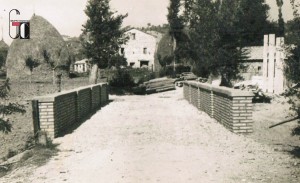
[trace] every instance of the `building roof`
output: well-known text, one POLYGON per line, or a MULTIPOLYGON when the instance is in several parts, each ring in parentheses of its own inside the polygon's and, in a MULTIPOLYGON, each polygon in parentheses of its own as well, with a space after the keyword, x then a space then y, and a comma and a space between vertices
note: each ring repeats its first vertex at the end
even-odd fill
POLYGON ((87 59, 81 59, 83 60, 76 61, 75 64, 83 64, 87 62, 89 60, 87 59))
POLYGON ((252 46, 250 47, 245 47, 244 46, 243 51, 245 51, 247 58, 244 60, 263 60, 263 53, 264 47, 262 46, 252 46))
POLYGON ((130 31, 136 31, 146 34, 155 38, 157 37, 149 33, 143 31, 135 28, 132 28, 128 30, 124 33, 132 32, 130 31))

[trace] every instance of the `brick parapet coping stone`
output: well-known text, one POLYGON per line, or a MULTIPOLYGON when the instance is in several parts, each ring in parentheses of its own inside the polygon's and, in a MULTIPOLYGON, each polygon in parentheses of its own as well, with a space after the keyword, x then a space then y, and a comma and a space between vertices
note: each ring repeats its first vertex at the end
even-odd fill
POLYGON ((51 139, 64 135, 64 133, 73 127, 74 125, 84 121, 84 119, 95 113, 99 109, 108 102, 109 98, 108 93, 108 83, 98 83, 100 84, 90 85, 70 90, 43 96, 34 97, 32 100, 33 114, 33 119, 34 129, 35 133, 40 132, 45 132, 47 136, 51 139))
POLYGON ((184 98, 190 103, 198 109, 205 112, 210 116, 226 127, 226 128, 235 133, 253 133, 253 105, 252 100, 254 96, 253 92, 249 91, 243 91, 225 87, 215 86, 205 83, 201 83, 194 81, 184 81, 184 98))

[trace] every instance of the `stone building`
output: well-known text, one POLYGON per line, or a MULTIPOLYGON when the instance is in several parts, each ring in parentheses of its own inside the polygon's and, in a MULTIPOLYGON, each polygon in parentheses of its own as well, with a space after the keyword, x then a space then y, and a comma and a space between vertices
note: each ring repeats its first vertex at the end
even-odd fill
POLYGON ((136 29, 132 29, 124 33, 129 37, 129 39, 126 44, 122 45, 120 49, 120 54, 123 54, 124 56, 127 60, 128 66, 130 66, 134 68, 147 68, 150 70, 156 70, 155 57, 158 42, 156 37, 147 33, 141 31, 136 29))

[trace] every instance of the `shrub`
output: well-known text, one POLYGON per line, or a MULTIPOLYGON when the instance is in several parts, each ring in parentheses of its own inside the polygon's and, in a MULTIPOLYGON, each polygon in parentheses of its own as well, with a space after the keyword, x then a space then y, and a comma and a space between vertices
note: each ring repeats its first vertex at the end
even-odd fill
POLYGON ((6 159, 8 159, 18 154, 18 152, 14 150, 9 149, 7 155, 6 154, 6 159))
POLYGON ((4 83, 0 84, 0 97, 1 101, 0 106, 0 132, 2 132, 6 133, 11 132, 12 127, 11 122, 7 116, 12 114, 15 113, 20 113, 24 114, 26 112, 23 105, 20 105, 16 103, 8 103, 4 100, 8 98, 8 93, 10 89, 9 79, 7 79, 4 83))
POLYGON ((132 87, 134 86, 134 82, 133 77, 132 77, 127 69, 118 69, 116 73, 113 77, 111 81, 110 79, 109 85, 110 83, 110 86, 117 87, 132 87))
POLYGON ((175 76, 180 74, 184 72, 189 72, 191 71, 191 67, 190 66, 178 65, 175 66, 175 72, 174 74, 174 69, 172 65, 169 65, 165 67, 160 69, 159 74, 160 77, 169 76, 175 76))

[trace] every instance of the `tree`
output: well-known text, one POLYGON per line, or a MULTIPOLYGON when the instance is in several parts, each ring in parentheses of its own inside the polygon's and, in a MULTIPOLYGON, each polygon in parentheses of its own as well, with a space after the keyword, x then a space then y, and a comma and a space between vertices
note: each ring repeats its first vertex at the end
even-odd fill
POLYGON ((36 59, 31 58, 33 57, 28 57, 25 61, 26 68, 27 67, 30 71, 30 84, 32 81, 32 77, 33 69, 39 66, 40 64, 40 62, 36 59))
POLYGON ((223 1, 220 5, 218 17, 218 32, 219 38, 217 42, 217 54, 216 52, 217 57, 215 60, 214 67, 217 71, 217 72, 221 77, 221 86, 232 86, 231 81, 239 78, 239 73, 242 67, 241 61, 243 57, 242 47, 241 47, 239 38, 238 33, 234 30, 236 30, 237 15, 237 11, 239 4, 239 0, 226 0, 228 1, 223 1))
POLYGON ((126 39, 123 35, 124 31, 121 27, 123 20, 127 15, 116 15, 115 12, 111 11, 109 4, 110 0, 89 0, 85 10, 86 15, 88 16, 88 21, 82 26, 84 27, 83 32, 86 38, 83 43, 84 51, 87 58, 91 60, 92 64, 92 68, 89 81, 91 83, 96 83, 98 75, 98 67, 102 68, 106 68, 111 59, 117 54, 118 54, 120 45, 124 43, 126 39))
MULTIPOLYGON (((58 62, 55 62, 51 55, 47 50, 43 50, 43 54, 42 52, 45 62, 51 67, 52 71, 52 79, 53 85, 57 84, 55 83, 56 79, 56 75, 59 76, 63 75, 60 73, 56 74, 56 69, 59 69, 69 71, 69 67, 72 62, 72 56, 69 55, 68 59, 68 63, 64 65, 62 65, 58 62)), ((59 49, 57 51, 58 58, 59 57, 63 54, 69 54, 65 51, 67 50, 59 49)))
POLYGON ((237 27, 237 15, 239 4, 239 0, 216 1, 210 0, 195 0, 191 10, 191 16, 189 28, 189 34, 192 39, 190 39, 191 43, 190 55, 192 60, 194 61, 193 70, 198 76, 204 77, 208 77, 211 75, 221 76, 221 85, 226 86, 230 86, 233 79, 239 78, 239 72, 242 67, 240 63, 243 57, 242 48, 240 40, 239 32, 236 31, 237 27))
POLYGON ((26 112, 23 106, 16 103, 9 103, 7 104, 5 99, 9 98, 8 97, 8 93, 10 89, 9 79, 8 78, 5 82, 0 85, 0 96, 1 100, 0 107, 0 132, 2 132, 6 133, 11 132, 12 126, 11 122, 7 116, 12 114, 15 113, 20 113, 24 114, 26 112))
POLYGON ((218 19, 217 21, 218 15, 218 8, 214 2, 210 0, 195 0, 195 4, 193 7, 192 12, 189 29, 189 34, 191 38, 191 57, 194 62, 193 65, 193 72, 199 76, 203 77, 207 77, 214 71, 214 67, 212 61, 216 60, 216 55, 218 36, 218 19))
POLYGON ((7 56, 8 50, 4 48, 0 48, 0 68, 4 66, 5 66, 6 58, 7 56))
POLYGON ((184 22, 186 25, 190 25, 190 22, 192 14, 192 9, 194 4, 194 0, 184 0, 184 5, 183 18, 184 22))
POLYGON ((268 11, 270 8, 266 3, 265 5, 265 0, 240 0, 239 6, 237 14, 237 31, 239 32, 242 45, 247 46, 255 46, 262 45, 263 41, 264 34, 267 33, 267 29, 269 26, 269 21, 267 20, 268 16, 268 11))
MULTIPOLYGON (((293 44, 293 46, 288 46, 286 51, 288 52, 287 57, 287 59, 285 59, 284 72, 285 75, 289 82, 294 83, 300 83, 300 74, 299 76, 300 68, 300 16, 298 13, 297 8, 298 6, 296 1, 294 0, 289 1, 291 2, 293 9, 294 19, 288 22, 287 25, 287 40, 289 44, 293 44)), ((297 114, 296 118, 299 124, 292 132, 293 135, 300 135, 300 92, 299 88, 295 87, 296 88, 290 87, 285 94, 286 97, 289 97, 289 102, 291 105, 291 109, 297 114)))
POLYGON ((278 17, 279 15, 278 22, 278 36, 280 37, 284 37, 285 25, 282 13, 283 0, 276 0, 276 1, 278 8, 278 13, 279 11, 278 17))
POLYGON ((177 57, 175 53, 175 51, 177 47, 177 41, 181 38, 183 29, 184 28, 183 21, 182 17, 179 15, 180 7, 180 0, 170 0, 170 4, 168 8, 168 13, 167 18, 170 26, 169 33, 172 39, 173 43, 173 53, 174 55, 173 57, 174 61, 173 59, 174 68, 173 66, 174 72, 175 75, 175 66, 177 57))
POLYGON ((109 63, 108 66, 109 68, 113 66, 117 68, 120 68, 120 66, 125 66, 129 63, 127 63, 127 60, 124 56, 117 54, 115 55, 111 58, 109 63))

